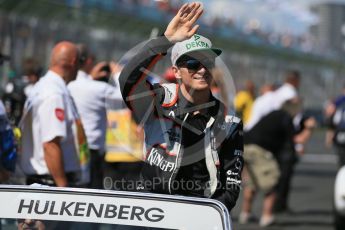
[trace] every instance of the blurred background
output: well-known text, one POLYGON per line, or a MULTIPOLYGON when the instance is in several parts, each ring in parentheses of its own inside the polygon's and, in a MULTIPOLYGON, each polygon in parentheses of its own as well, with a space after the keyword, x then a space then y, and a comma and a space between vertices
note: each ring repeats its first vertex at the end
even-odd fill
MULTIPOLYGON (((337 170, 336 157, 332 149, 324 147, 325 132, 323 110, 328 101, 339 95, 345 83, 345 0, 203 0, 205 11, 200 23, 200 33, 210 38, 214 45, 223 49, 222 59, 230 70, 237 90, 241 90, 249 79, 253 82, 257 89, 266 84, 281 85, 284 81, 284 75, 287 70, 298 70, 301 74, 301 85, 298 93, 303 100, 305 114, 314 116, 318 122, 318 127, 306 147, 306 154, 300 159, 292 185, 291 206, 295 211, 293 215, 281 216, 275 229, 332 229, 332 198, 334 178, 337 170)), ((0 67, 0 97, 27 85, 25 69, 26 64, 34 65, 38 73, 42 76, 47 68, 52 47, 59 41, 68 40, 78 43, 85 43, 95 54, 98 60, 119 60, 127 51, 144 40, 160 35, 168 22, 186 0, 4 0, 0 0, 0 53, 10 56, 10 60, 0 67)), ((235 210, 233 216, 236 229, 258 229, 256 224, 237 225, 237 216, 240 210, 235 210)), ((157 73, 164 73, 167 63, 158 65, 157 73)), ((254 210, 260 215, 261 204, 256 204, 254 210)))
MULTIPOLYGON (((345 32, 345 6, 344 1, 294 0, 285 1, 269 0, 204 0, 205 12, 202 18, 200 33, 210 37, 214 44, 226 51, 222 57, 223 61, 228 65, 238 89, 248 79, 252 79, 259 87, 267 82, 282 83, 284 71, 288 69, 298 69, 303 75, 301 95, 304 99, 305 108, 315 112, 320 112, 322 102, 335 96, 345 82, 344 74, 345 32)), ((184 1, 180 0, 103 0, 34 0, 30 1, 10 0, 0 0, 0 47, 3 53, 11 56, 11 62, 1 68, 1 84, 3 88, 9 78, 22 76, 23 59, 33 56, 44 69, 49 61, 50 50, 57 41, 69 40, 88 44, 100 60, 107 59, 118 60, 124 53, 135 45, 144 40, 163 32, 164 26, 184 1)))

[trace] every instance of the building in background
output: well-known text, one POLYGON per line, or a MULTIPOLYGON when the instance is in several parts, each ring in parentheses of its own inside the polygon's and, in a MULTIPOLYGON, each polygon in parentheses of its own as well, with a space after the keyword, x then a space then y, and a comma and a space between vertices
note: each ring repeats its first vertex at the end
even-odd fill
POLYGON ((311 10, 319 17, 319 23, 311 27, 311 32, 320 48, 325 51, 331 49, 334 54, 345 53, 345 3, 323 3, 311 6, 311 10))

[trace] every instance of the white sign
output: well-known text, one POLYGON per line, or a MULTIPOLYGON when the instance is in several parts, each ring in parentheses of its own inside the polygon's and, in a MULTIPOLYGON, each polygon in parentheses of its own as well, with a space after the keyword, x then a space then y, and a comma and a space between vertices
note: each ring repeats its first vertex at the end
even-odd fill
POLYGON ((11 190, 0 188, 0 203, 6 205, 1 205, 0 210, 0 218, 36 219, 100 223, 163 228, 179 229, 222 230, 230 229, 229 221, 226 220, 227 212, 222 212, 222 206, 215 202, 197 202, 205 199, 196 199, 196 201, 189 199, 178 198, 168 199, 173 196, 162 195, 160 199, 158 195, 140 195, 140 193, 109 192, 109 191, 102 193, 102 190, 81 189, 77 190, 43 188, 41 189, 11 189, 11 190))

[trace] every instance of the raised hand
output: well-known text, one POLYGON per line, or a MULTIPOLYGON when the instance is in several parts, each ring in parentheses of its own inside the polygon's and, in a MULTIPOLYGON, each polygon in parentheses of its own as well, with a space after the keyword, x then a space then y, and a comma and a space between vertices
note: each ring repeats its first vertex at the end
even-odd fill
POLYGON ((187 3, 182 6, 176 15, 170 22, 164 34, 170 42, 174 43, 182 41, 188 39, 194 35, 199 27, 199 25, 192 25, 196 22, 203 12, 203 8, 201 3, 197 2, 192 2, 194 3, 187 3))
POLYGON ((116 61, 111 61, 109 64, 111 71, 112 75, 115 75, 121 72, 123 68, 124 67, 120 64, 115 62, 116 61))
POLYGON ((106 72, 102 69, 107 66, 108 66, 108 63, 104 61, 97 63, 92 69, 90 73, 90 74, 94 80, 98 80, 101 76, 107 75, 107 72, 106 72))

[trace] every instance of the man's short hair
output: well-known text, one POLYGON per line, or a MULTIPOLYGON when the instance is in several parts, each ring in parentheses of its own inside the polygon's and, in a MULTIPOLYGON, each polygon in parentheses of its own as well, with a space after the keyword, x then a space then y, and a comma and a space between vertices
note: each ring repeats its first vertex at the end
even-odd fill
POLYGON ((24 75, 28 76, 33 75, 38 76, 39 78, 40 74, 41 76, 42 70, 38 65, 37 61, 35 59, 31 58, 28 58, 24 60, 23 65, 23 71, 24 75))
POLYGON ((76 46, 78 51, 79 57, 79 63, 82 67, 84 65, 86 61, 90 54, 88 49, 86 45, 82 44, 77 44, 76 46))
POLYGON ((288 70, 286 73, 286 81, 288 82, 296 80, 300 80, 301 75, 299 71, 297 70, 288 70))

